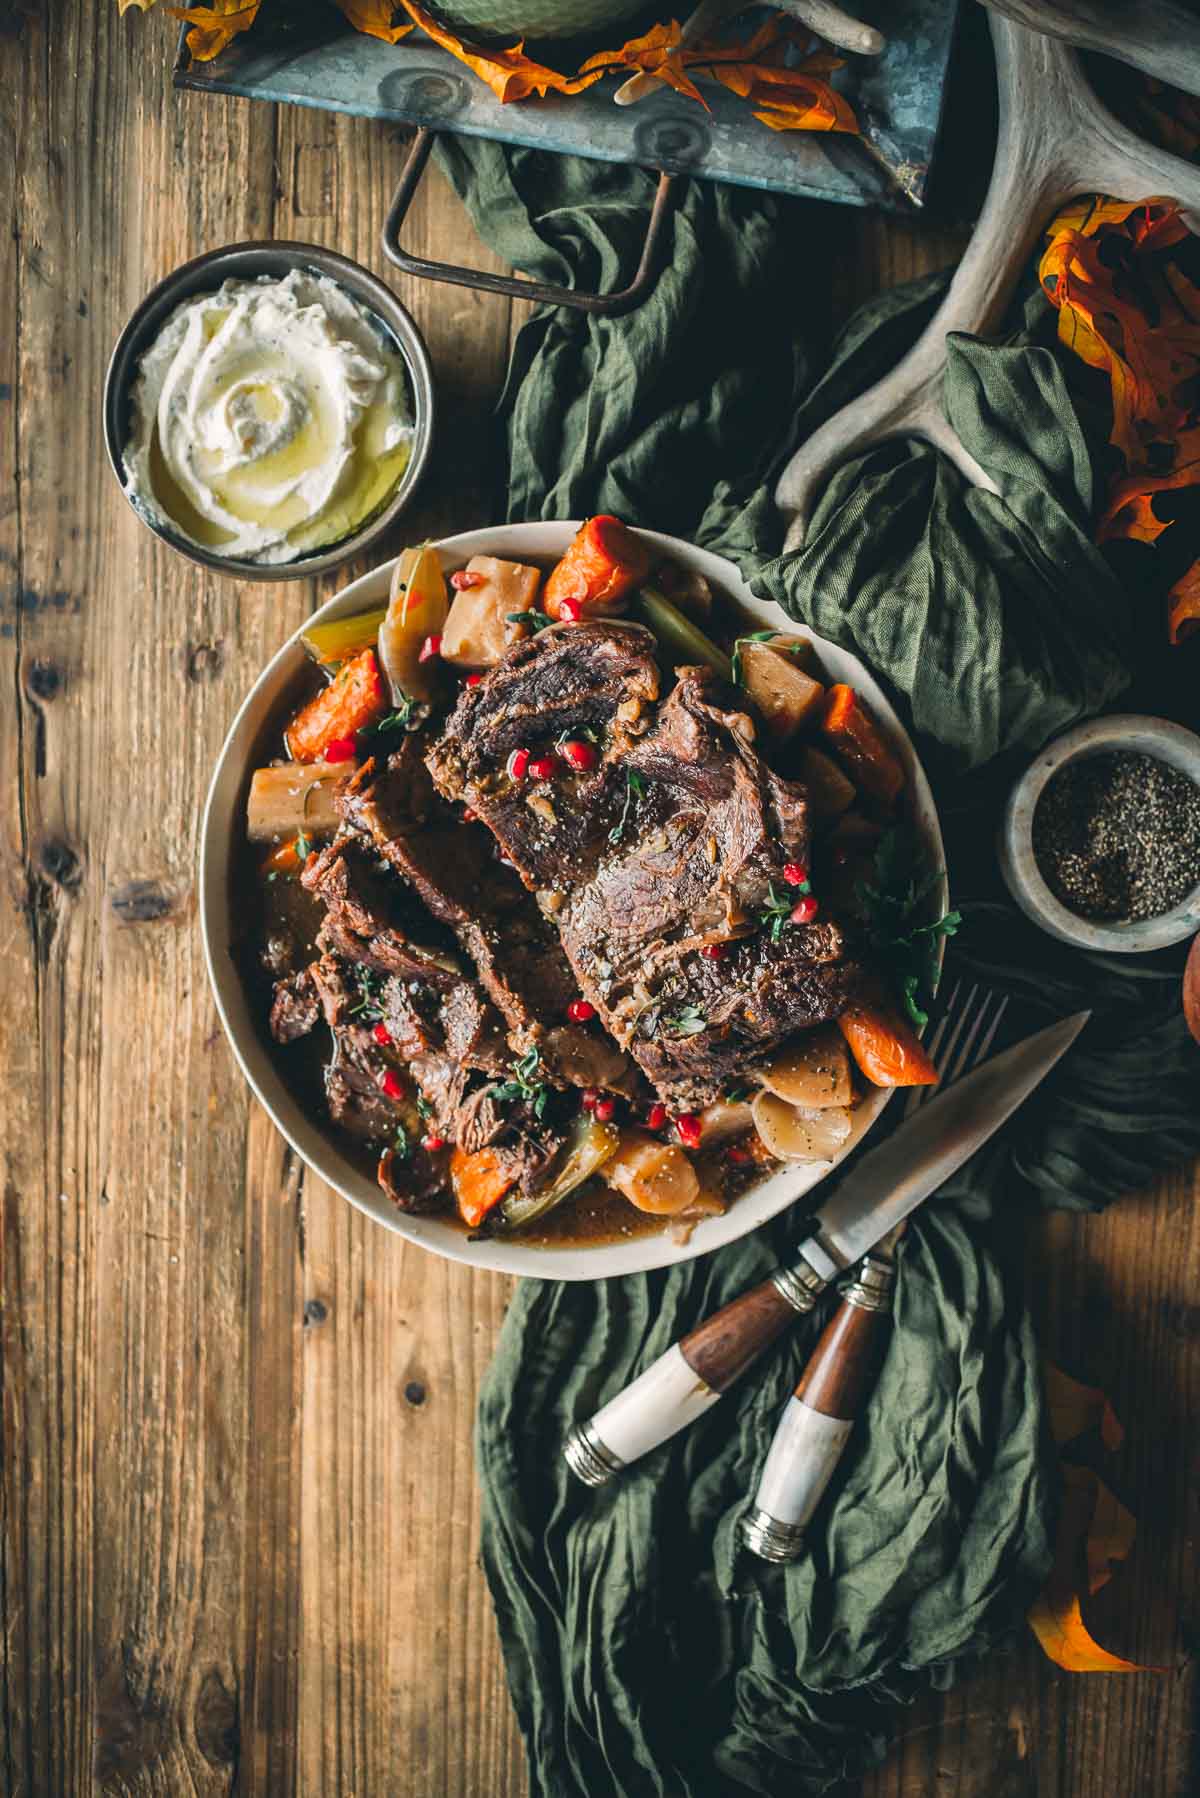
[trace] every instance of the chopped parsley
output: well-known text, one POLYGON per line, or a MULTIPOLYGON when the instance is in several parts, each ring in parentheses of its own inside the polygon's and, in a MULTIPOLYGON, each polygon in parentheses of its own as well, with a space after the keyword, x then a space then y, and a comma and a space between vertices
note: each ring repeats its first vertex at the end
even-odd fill
POLYGON ((626 770, 627 784, 623 808, 619 822, 609 831, 609 843, 616 844, 622 840, 633 807, 637 799, 643 796, 646 790, 644 777, 636 770, 630 768, 626 770))
POLYGON ((394 710, 386 714, 375 723, 366 727, 360 734, 366 736, 381 736, 396 732, 417 729, 419 722, 419 702, 411 696, 402 695, 400 701, 394 710))
POLYGON ((408 1133, 403 1123, 398 1123, 395 1127, 393 1142, 394 1153, 401 1160, 406 1160, 412 1152, 408 1133))
POLYGON ((919 1030, 929 1022, 922 1002, 932 994, 937 968, 939 939, 955 935, 961 923, 961 913, 953 911, 917 922, 927 908, 924 903, 940 882, 940 870, 928 868, 912 830, 897 825, 883 835, 876 846, 872 879, 860 882, 855 892, 862 909, 870 942, 879 960, 885 964, 909 1017, 919 1030))
POLYGON ((433 1107, 424 1096, 418 1095, 415 1101, 417 1112, 423 1120, 427 1121, 434 1117, 433 1107))
POLYGON ((686 1037, 698 1034, 706 1028, 708 1020, 703 1010, 693 1003, 688 1003, 681 1007, 679 1011, 664 1018, 663 1022, 666 1028, 672 1035, 686 1037))
POLYGON ((382 977, 370 969, 360 964, 354 968, 354 977, 360 995, 358 1002, 350 1008, 352 1016, 361 1016, 365 1022, 382 1020, 382 1011, 379 999, 382 977))
POLYGON ((760 913, 760 925, 769 930, 771 941, 778 942, 784 929, 790 921, 791 913, 796 903, 795 894, 808 890, 808 882, 804 883, 803 888, 792 888, 789 893, 781 894, 771 880, 768 890, 769 896, 760 913))
POLYGON ((540 1066, 540 1055, 537 1047, 532 1047, 511 1065, 511 1079, 494 1087, 492 1096, 499 1103, 506 1103, 522 1098, 529 1103, 536 1118, 540 1120, 543 1116, 550 1096, 550 1089, 544 1082, 533 1079, 540 1066))
POLYGON ((554 621, 545 613, 535 609, 522 610, 506 614, 507 622, 526 624, 536 633, 550 626, 554 621))
POLYGON ((306 862, 313 849, 312 841, 301 828, 295 839, 294 847, 297 858, 301 863, 306 862))

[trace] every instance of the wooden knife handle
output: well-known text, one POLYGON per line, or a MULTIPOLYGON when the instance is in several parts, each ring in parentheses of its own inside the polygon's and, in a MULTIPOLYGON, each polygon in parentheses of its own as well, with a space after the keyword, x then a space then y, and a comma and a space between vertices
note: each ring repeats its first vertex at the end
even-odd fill
POLYGON ((851 1433, 854 1420, 874 1380, 889 1327, 894 1266, 890 1260, 869 1254, 825 1329, 782 1416, 765 1462, 753 1508, 741 1523, 744 1543, 763 1559, 775 1562, 794 1561, 802 1552, 804 1532, 831 1479, 851 1433))
POLYGON ((569 1467, 585 1483, 598 1486, 706 1413, 800 1313, 811 1310, 827 1281, 801 1259, 716 1312, 675 1344, 589 1420, 573 1428, 563 1451, 569 1467))

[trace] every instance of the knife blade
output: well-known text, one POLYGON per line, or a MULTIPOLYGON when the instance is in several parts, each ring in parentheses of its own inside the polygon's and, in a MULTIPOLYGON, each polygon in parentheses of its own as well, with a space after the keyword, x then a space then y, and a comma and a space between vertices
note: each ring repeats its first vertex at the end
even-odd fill
POLYGON ((707 1412, 799 1313, 810 1311, 827 1285, 909 1215, 995 1133, 1048 1074, 1078 1035, 1091 1013, 1078 1013, 1042 1030, 991 1059, 922 1106, 886 1142, 863 1156, 817 1213, 792 1262, 708 1318, 672 1346, 598 1412, 572 1429, 563 1450, 569 1467, 586 1483, 597 1487, 707 1412))
POLYGON ((851 1266, 965 1163, 1026 1100, 1069 1048, 1091 1015, 1086 1010, 1059 1021, 993 1057, 928 1102, 884 1143, 862 1156, 815 1215, 813 1230, 797 1251, 827 1281, 851 1266))

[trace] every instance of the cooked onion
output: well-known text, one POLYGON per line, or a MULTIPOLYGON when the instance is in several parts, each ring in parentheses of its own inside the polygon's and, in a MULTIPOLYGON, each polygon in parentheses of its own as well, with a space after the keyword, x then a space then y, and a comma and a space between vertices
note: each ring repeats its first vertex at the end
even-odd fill
POLYGON ((603 1177, 641 1211, 661 1216, 673 1216, 695 1203, 700 1195, 699 1178, 686 1153, 677 1146, 662 1142, 639 1131, 622 1130, 619 1150, 602 1166, 603 1177))
POLYGON ((778 1159, 797 1162, 813 1162, 831 1160, 849 1135, 851 1126, 850 1113, 844 1108, 805 1109, 790 1104, 772 1093, 765 1091, 756 1096, 753 1105, 754 1124, 760 1138, 770 1153, 778 1159))
POLYGON ((848 1106, 852 1097, 850 1066, 847 1044, 839 1029, 831 1027, 812 1031, 791 1042, 759 1075, 763 1086, 781 1099, 809 1110, 848 1106))

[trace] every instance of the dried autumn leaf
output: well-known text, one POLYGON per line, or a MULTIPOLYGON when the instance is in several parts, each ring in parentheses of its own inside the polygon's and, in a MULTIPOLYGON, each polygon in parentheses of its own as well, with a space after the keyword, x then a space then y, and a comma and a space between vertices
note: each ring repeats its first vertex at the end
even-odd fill
MULTIPOLYGON (((1092 198, 1071 203, 1053 220, 1039 270, 1043 291, 1059 312, 1059 339, 1089 365, 1107 375, 1114 412, 1110 440, 1124 465, 1113 478, 1097 531, 1100 542, 1119 537, 1155 544, 1172 525, 1155 511, 1154 495, 1200 484, 1200 290, 1189 278, 1183 249, 1191 240, 1177 205, 1159 198, 1133 203, 1092 198)), ((1194 566, 1172 586, 1168 599, 1168 633, 1173 644, 1200 625, 1200 574, 1194 566)))
POLYGON ((501 102, 519 101, 533 94, 544 96, 549 90, 571 95, 583 91, 600 78, 600 72, 567 76, 525 57, 521 41, 507 49, 487 50, 468 44, 413 0, 402 0, 404 9, 429 37, 467 66, 486 83, 501 102))
POLYGON ((1133 1518, 1092 1470, 1068 1464, 1063 1466, 1064 1494, 1056 1543, 1055 1562, 1044 1588, 1028 1614, 1028 1620, 1045 1653, 1058 1665, 1070 1671, 1117 1672, 1156 1671, 1113 1655, 1094 1640, 1082 1617, 1082 1597, 1095 1594, 1111 1577, 1114 1566, 1128 1556, 1137 1530, 1133 1518))
POLYGON ((596 53, 581 65, 581 73, 594 72, 596 77, 619 70, 631 70, 654 76, 677 91, 707 106, 700 92, 687 74, 685 64, 689 51, 680 52, 681 27, 677 21, 672 20, 655 25, 645 36, 630 40, 619 49, 596 53))
POLYGON ((1048 1361, 1043 1369, 1050 1424, 1055 1441, 1061 1446, 1097 1426, 1104 1446, 1111 1451, 1118 1449, 1124 1438, 1124 1430, 1103 1390, 1079 1382, 1048 1361))
POLYGON ((197 61, 208 61, 220 53, 237 35, 246 31, 253 25, 259 11, 261 0, 212 0, 211 5, 186 8, 168 7, 169 14, 190 24, 193 28, 188 32, 186 41, 189 51, 197 61))
POLYGON ((337 5, 351 25, 361 33, 395 45, 415 29, 411 19, 405 14, 401 5, 393 4, 393 0, 336 0, 337 5))

